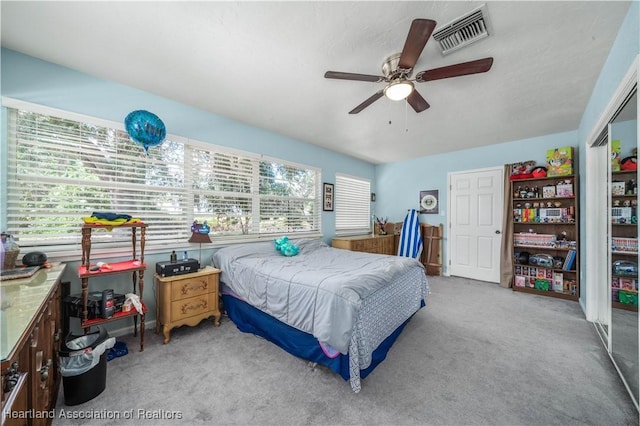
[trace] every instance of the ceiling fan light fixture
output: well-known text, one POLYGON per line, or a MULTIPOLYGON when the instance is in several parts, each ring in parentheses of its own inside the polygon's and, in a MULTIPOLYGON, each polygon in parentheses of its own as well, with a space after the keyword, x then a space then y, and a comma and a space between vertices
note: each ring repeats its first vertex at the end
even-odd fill
POLYGON ((402 80, 397 80, 390 83, 385 87, 384 92, 385 96, 393 101, 397 101, 405 99, 406 97, 410 95, 414 88, 414 84, 408 80, 400 79, 402 80))

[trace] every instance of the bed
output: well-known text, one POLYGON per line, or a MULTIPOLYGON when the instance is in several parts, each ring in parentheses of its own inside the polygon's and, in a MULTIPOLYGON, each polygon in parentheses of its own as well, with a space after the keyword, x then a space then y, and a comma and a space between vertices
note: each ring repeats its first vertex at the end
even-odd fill
POLYGON ((212 264, 221 270, 221 292, 225 309, 229 317, 241 331, 258 335, 276 344, 291 354, 328 367, 350 382, 352 390, 357 393, 361 388, 361 380, 385 359, 388 351, 413 315, 424 306, 428 292, 428 283, 423 265, 416 259, 394 256, 355 252, 330 247, 318 239, 292 240, 300 249, 296 256, 287 257, 277 251, 273 242, 265 242, 236 244, 217 250, 212 257, 212 264))

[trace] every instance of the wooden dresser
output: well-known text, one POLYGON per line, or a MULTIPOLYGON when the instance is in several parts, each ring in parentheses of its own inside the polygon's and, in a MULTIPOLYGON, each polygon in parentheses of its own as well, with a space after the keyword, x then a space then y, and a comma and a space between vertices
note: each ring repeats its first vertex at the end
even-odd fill
POLYGON ((373 236, 369 234, 367 235, 333 238, 331 247, 355 251, 392 255, 396 255, 395 239, 394 235, 377 235, 373 236))
POLYGON ((212 267, 208 266, 198 271, 198 272, 168 277, 155 276, 157 288, 157 304, 158 308, 156 326, 156 332, 163 331, 165 344, 170 342, 170 330, 176 327, 184 325, 194 326, 204 319, 214 316, 215 320, 214 325, 219 327, 221 314, 219 308, 218 291, 220 270, 212 267))
POLYGON ((2 308, 0 310, 0 347, 2 375, 2 400, 1 409, 2 425, 47 425, 52 423, 60 383, 59 362, 59 347, 62 336, 61 305, 61 278, 66 266, 63 263, 48 269, 42 269, 29 278, 1 281, 0 286, 2 308))

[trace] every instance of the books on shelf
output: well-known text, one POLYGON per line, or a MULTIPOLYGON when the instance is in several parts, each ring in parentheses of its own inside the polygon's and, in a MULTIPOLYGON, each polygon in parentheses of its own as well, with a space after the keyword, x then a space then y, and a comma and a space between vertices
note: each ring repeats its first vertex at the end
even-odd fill
POLYGON ((569 250, 565 259, 562 269, 565 270, 572 270, 575 268, 575 264, 576 252, 575 250, 569 250))
POLYGON ((638 238, 618 237, 612 237, 612 246, 611 248, 613 252, 638 253, 638 238))
POLYGON ((514 246, 525 246, 548 247, 554 247, 556 240, 556 235, 546 234, 529 233, 525 232, 522 232, 514 234, 514 246))

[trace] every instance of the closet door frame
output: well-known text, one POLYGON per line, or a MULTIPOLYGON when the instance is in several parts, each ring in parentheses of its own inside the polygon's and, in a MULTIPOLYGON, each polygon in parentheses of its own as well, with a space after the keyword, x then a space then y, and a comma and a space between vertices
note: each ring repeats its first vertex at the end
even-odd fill
POLYGON ((614 93, 610 101, 586 140, 585 168, 587 172, 583 178, 585 194, 585 231, 581 238, 585 243, 584 247, 585 259, 599 260, 583 262, 586 266, 581 273, 586 290, 586 300, 582 301, 584 306, 586 319, 593 322, 612 362, 622 379, 635 405, 639 409, 638 402, 629 387, 612 354, 611 323, 611 258, 609 249, 611 228, 609 202, 603 202, 610 193, 611 170, 609 149, 611 136, 611 123, 617 115, 626 105, 629 99, 638 88, 639 60, 638 55, 614 93))

